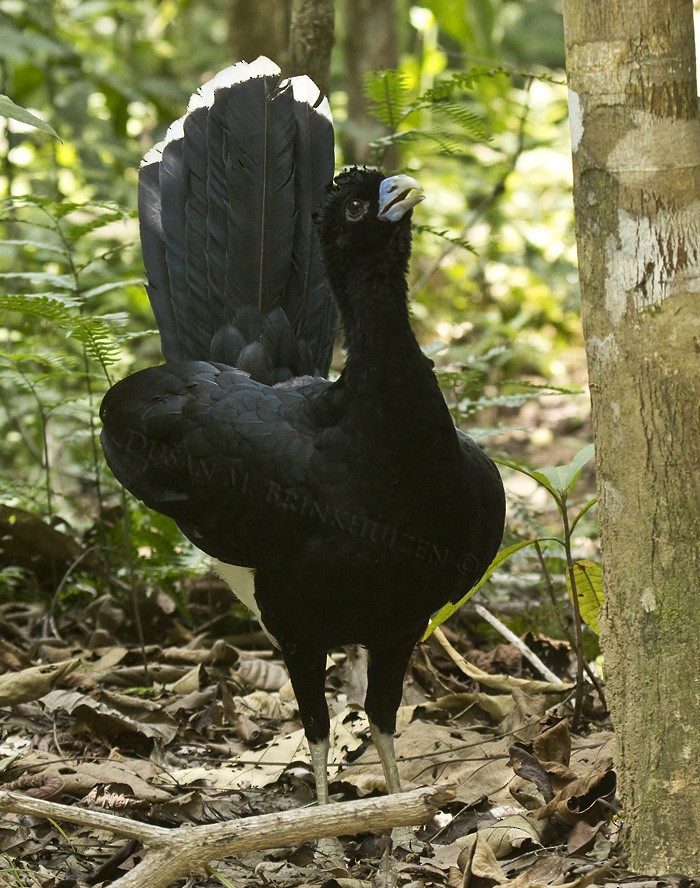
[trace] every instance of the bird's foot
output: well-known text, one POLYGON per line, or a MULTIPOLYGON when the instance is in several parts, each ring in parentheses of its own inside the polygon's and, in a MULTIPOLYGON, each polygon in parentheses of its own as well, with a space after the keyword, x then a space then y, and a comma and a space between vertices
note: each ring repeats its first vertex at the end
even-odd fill
POLYGON ((411 852, 420 852, 425 850, 425 844, 421 841, 417 839, 412 829, 407 826, 393 828, 391 835, 392 843, 393 847, 411 852))
POLYGON ((343 846, 339 839, 334 837, 324 837, 317 840, 316 852, 319 857, 333 859, 344 859, 345 853, 343 846))

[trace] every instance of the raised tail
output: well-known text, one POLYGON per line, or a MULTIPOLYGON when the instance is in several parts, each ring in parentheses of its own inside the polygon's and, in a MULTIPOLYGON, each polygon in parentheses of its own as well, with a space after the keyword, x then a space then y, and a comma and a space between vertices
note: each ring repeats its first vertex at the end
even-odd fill
POLYGON ((334 175, 333 128, 328 103, 308 77, 282 79, 279 68, 264 56, 252 63, 239 63, 220 72, 191 97, 187 113, 170 127, 164 141, 146 154, 139 174, 139 214, 148 293, 160 332, 165 360, 201 360, 218 362, 241 368, 257 380, 270 384, 295 376, 328 374, 336 327, 336 310, 330 288, 324 275, 312 217, 334 175))

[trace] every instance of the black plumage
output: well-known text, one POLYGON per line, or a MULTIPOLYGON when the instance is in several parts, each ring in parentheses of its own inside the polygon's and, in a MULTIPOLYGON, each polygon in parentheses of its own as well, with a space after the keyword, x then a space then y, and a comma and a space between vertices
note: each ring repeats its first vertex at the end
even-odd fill
POLYGON ((422 196, 416 180, 357 168, 339 175, 331 188, 333 142, 329 118, 308 80, 283 81, 262 61, 228 70, 200 92, 158 156, 149 155, 141 172, 139 204, 149 294, 161 333, 166 364, 141 371, 113 386, 103 401, 103 448, 116 477, 147 505, 173 518, 191 541, 219 561, 219 572, 257 613, 284 655, 311 747, 320 801, 328 800, 325 772, 329 723, 324 693, 325 655, 329 648, 351 643, 364 644, 369 654, 366 708, 391 792, 399 787, 391 742, 406 664, 431 614, 448 601, 457 601, 483 575, 501 542, 505 505, 497 468, 469 438, 455 429, 429 361, 421 351, 409 324, 406 276, 411 246, 410 212, 422 196), (335 383, 326 381, 335 327, 334 296, 341 313, 347 352, 346 366, 335 383))

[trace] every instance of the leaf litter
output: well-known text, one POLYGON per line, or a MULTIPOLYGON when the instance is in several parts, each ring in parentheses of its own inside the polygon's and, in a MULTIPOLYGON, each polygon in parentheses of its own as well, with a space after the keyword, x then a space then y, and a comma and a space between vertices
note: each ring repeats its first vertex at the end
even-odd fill
MULTIPOLYGON (((107 596, 91 605, 91 617, 77 605, 62 612, 55 637, 45 637, 43 615, 36 607, 1 605, 0 671, 0 788, 72 806, 107 811, 159 827, 213 823, 309 806, 314 800, 312 772, 295 702, 284 666, 274 650, 245 646, 259 642, 259 633, 230 637, 208 628, 193 636, 163 592, 158 634, 165 644, 135 645, 127 606, 107 596)), ((607 885, 644 884, 619 866, 619 821, 612 764, 613 737, 606 721, 590 720, 584 734, 570 734, 570 687, 539 681, 509 644, 471 657, 465 639, 445 631, 468 669, 460 668, 434 638, 418 647, 409 673, 396 746, 403 787, 452 784, 455 798, 417 832, 423 846, 420 852, 391 851, 388 837, 365 835, 343 837, 344 859, 322 863, 311 844, 247 854, 213 863, 208 874, 191 877, 187 886, 342 886, 458 886, 468 888, 607 885)), ((27 815, 4 813, 0 819, 0 885, 64 888, 112 884, 144 855, 139 843, 87 826, 74 826, 27 815)), ((337 651, 328 662, 328 697, 333 719, 329 770, 332 800, 338 803, 384 792, 384 780, 362 707, 365 663, 362 654, 337 651)), ((551 645, 562 663, 560 642, 551 645)))

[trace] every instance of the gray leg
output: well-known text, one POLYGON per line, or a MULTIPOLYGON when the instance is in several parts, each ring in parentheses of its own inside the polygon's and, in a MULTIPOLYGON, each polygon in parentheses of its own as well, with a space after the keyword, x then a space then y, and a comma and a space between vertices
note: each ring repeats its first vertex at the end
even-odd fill
MULTIPOLYGON (((316 742, 309 741, 309 746, 316 789, 317 801, 319 805, 328 804, 329 800, 327 765, 330 741, 327 737, 316 742)), ((331 836, 317 840, 317 850, 320 855, 335 858, 344 858, 344 850, 342 844, 337 837, 331 836)))
MULTIPOLYGON (((396 760, 393 735, 382 731, 370 721, 371 736, 380 759, 384 774, 386 786, 388 793, 397 793, 401 791, 399 774, 396 760)), ((410 826, 395 827, 392 831, 392 841, 394 845, 411 850, 421 850, 423 846, 415 837, 410 826)))

